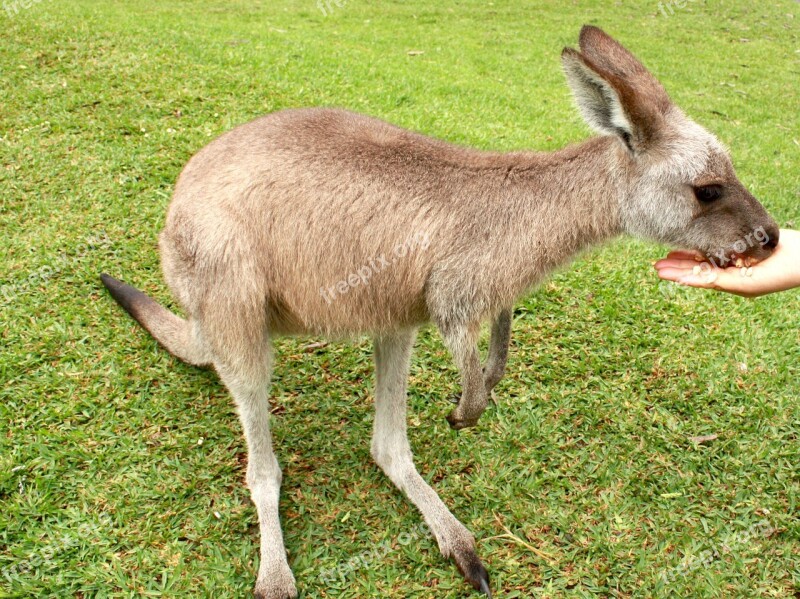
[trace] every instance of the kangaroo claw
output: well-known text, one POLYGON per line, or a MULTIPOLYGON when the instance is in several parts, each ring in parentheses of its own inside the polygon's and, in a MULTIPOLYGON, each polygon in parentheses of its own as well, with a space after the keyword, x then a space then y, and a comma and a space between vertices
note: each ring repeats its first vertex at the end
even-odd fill
POLYGON ((459 570, 469 584, 475 589, 491 598, 492 596, 489 584, 489 576, 487 571, 474 551, 472 549, 460 555, 457 555, 455 561, 459 570))

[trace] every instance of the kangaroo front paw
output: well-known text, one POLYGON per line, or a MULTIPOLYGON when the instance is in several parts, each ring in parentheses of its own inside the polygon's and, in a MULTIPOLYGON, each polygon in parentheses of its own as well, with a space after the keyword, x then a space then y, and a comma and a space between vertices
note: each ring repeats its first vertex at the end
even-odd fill
POLYGON ((286 563, 279 566, 271 567, 260 569, 257 583, 254 592, 255 599, 295 599, 297 595, 294 576, 286 563))
POLYGON ((499 382, 502 380, 505 370, 504 368, 490 367, 491 368, 483 367, 484 386, 491 402, 495 402, 493 391, 499 382))

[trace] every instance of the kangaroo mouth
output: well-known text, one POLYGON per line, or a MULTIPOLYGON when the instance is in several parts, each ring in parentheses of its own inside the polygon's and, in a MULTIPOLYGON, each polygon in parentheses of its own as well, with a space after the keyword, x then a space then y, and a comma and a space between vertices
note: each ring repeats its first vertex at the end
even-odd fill
POLYGON ((749 267, 753 266, 761 261, 759 258, 752 256, 743 256, 735 253, 731 255, 731 260, 733 263, 733 265, 739 268, 745 267, 749 267))
POLYGON ((719 250, 715 252, 702 251, 695 259, 699 262, 709 262, 715 266, 722 268, 734 267, 741 268, 748 268, 757 264, 766 258, 730 251, 719 250))
POLYGON ((718 268, 743 267, 749 268, 770 257, 778 245, 777 225, 774 232, 770 227, 767 234, 768 227, 764 226, 725 245, 714 245, 698 248, 705 257, 702 261, 707 261, 718 268))

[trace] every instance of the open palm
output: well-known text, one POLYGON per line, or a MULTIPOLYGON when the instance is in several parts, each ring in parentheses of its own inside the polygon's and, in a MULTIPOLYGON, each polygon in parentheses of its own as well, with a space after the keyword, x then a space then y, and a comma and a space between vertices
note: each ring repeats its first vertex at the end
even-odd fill
POLYGON ((800 231, 790 230, 781 230, 779 242, 773 254, 767 259, 746 270, 734 266, 722 268, 704 261, 702 256, 695 252, 682 250, 670 252, 666 258, 656 262, 655 267, 660 278, 689 286, 723 291, 746 297, 756 297, 800 286, 800 231))

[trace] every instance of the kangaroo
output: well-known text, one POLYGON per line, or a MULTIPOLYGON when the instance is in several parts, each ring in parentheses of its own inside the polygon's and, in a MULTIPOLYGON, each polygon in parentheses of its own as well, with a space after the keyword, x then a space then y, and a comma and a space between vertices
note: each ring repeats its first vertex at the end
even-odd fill
POLYGON ((192 365, 213 365, 238 406, 249 454, 246 478, 258 513, 262 546, 255 593, 258 598, 283 599, 296 596, 296 583, 287 561, 279 519, 280 467, 273 451, 269 422, 271 340, 278 335, 314 334, 339 337, 367 333, 374 337, 376 414, 370 452, 378 465, 420 510, 445 558, 451 558, 473 588, 491 596, 488 574, 477 554, 473 534, 457 520, 416 469, 407 436, 406 397, 410 358, 417 328, 430 321, 437 326, 461 373, 462 393, 447 420, 456 429, 475 425, 506 367, 514 301, 584 249, 624 233, 735 260, 767 258, 778 242, 779 228, 758 201, 740 184, 724 146, 673 104, 661 84, 631 53, 597 27, 585 26, 580 33, 579 50, 564 48, 561 62, 581 114, 599 136, 552 153, 525 152, 495 153, 455 146, 364 116, 334 109, 285 109, 226 132, 192 157, 180 175, 159 241, 164 277, 188 318, 182 319, 132 287, 103 274, 101 279, 115 300, 174 356, 192 365), (482 321, 492 321, 489 355, 483 370, 477 343, 482 321))

